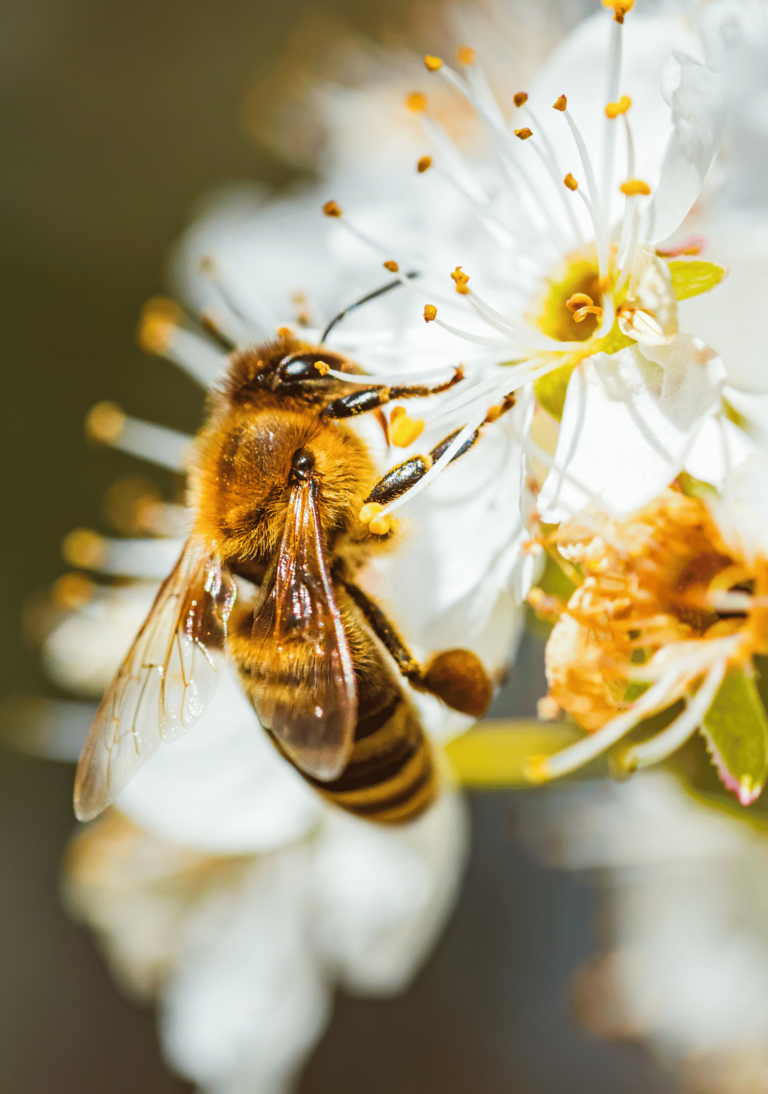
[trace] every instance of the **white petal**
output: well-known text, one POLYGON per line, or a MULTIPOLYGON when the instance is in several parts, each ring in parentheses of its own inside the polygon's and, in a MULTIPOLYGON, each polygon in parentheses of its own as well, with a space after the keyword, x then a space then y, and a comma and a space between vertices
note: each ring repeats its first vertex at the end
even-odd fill
POLYGON ((645 347, 646 357, 634 346, 612 356, 598 354, 576 369, 569 385, 555 458, 557 468, 548 475, 537 506, 542 519, 555 524, 595 501, 616 515, 627 514, 647 503, 678 474, 702 423, 718 406, 723 377, 722 363, 703 342, 682 334, 669 346, 645 347))
POLYGON ((647 248, 639 248, 632 270, 627 300, 619 316, 619 326, 622 332, 643 344, 662 345, 672 342, 678 334, 677 305, 668 264, 647 248))
POLYGON ((120 666, 149 611, 157 591, 155 583, 138 583, 127 586, 97 588, 91 601, 66 617, 52 630, 43 643, 42 654, 44 669, 51 680, 66 690, 91 696, 100 696, 120 666))
POLYGON ((707 255, 719 265, 728 264, 731 273, 710 293, 704 293, 679 303, 681 319, 687 329, 694 330, 722 356, 728 375, 728 383, 744 392, 761 393, 768 391, 768 347, 763 316, 768 298, 768 215, 749 206, 748 210, 701 218, 692 223, 691 229, 706 235, 707 255))
POLYGON ((314 863, 314 903, 317 910, 316 937, 326 962, 347 989, 358 993, 386 995, 405 989, 433 946, 457 895, 467 849, 467 818, 462 800, 454 792, 446 792, 429 812, 407 827, 385 829, 336 812, 327 816, 314 863))
MULTIPOLYGON (((565 137, 563 119, 549 107, 560 95, 566 93, 569 108, 586 141, 598 178, 602 179, 608 63, 613 21, 604 10, 578 24, 554 52, 526 88, 540 124, 547 130, 557 152, 559 166, 563 172, 572 171, 583 185, 574 148, 565 137)), ((633 100, 629 117, 635 143, 637 176, 655 187, 661 168, 664 145, 670 132, 670 111, 658 92, 663 67, 673 49, 695 54, 702 49, 688 22, 678 17, 643 15, 636 7, 621 29, 624 41, 620 92, 633 100)), ((626 158, 619 138, 611 187, 611 222, 622 212, 623 200, 618 185, 626 179, 626 158)), ((540 185, 545 191, 548 181, 541 172, 540 185)), ((534 163, 530 173, 537 173, 538 164, 534 163)))
POLYGON ((752 454, 758 451, 757 444, 747 433, 732 422, 721 415, 706 419, 685 461, 684 469, 695 478, 711 484, 719 490, 723 487, 726 477, 752 454))
POLYGON ((749 559, 758 554, 765 556, 768 552, 768 463, 763 453, 753 453, 739 466, 732 471, 724 484, 722 498, 714 507, 718 524, 727 542, 749 559))
POLYGON ((717 74, 685 54, 673 51, 663 70, 661 90, 663 98, 671 106, 674 130, 665 153, 659 184, 643 219, 642 233, 652 243, 666 239, 679 225, 697 198, 710 165, 718 147, 724 122, 721 82, 717 74))
POLYGON ((257 1091, 261 1094, 285 1094, 330 1017, 331 999, 325 971, 312 946, 308 920, 307 886, 312 849, 302 844, 279 855, 257 859, 251 871, 232 884, 213 890, 191 907, 173 972, 162 994, 161 1037, 172 1066, 207 1090, 226 1092, 257 1091))

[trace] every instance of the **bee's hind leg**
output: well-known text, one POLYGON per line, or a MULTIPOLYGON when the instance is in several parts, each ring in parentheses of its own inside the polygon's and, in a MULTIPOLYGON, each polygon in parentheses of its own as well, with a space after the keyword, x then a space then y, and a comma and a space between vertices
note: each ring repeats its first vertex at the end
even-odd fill
POLYGON ((394 659, 401 673, 415 689, 433 694, 455 710, 478 718, 485 714, 491 702, 493 690, 491 682, 479 658, 469 650, 455 649, 444 651, 433 656, 424 668, 416 660, 392 623, 376 602, 354 583, 343 580, 345 589, 364 616, 372 631, 394 659))

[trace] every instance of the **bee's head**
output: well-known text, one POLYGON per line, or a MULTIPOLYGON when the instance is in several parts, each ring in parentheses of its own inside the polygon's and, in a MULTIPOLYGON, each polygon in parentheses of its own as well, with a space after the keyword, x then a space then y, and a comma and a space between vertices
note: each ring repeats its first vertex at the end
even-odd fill
POLYGON ((315 404, 329 400, 337 394, 338 382, 331 373, 336 372, 356 374, 360 369, 340 354, 290 339, 283 339, 277 342, 239 352, 233 356, 226 383, 224 395, 234 404, 252 402, 267 392, 315 404))

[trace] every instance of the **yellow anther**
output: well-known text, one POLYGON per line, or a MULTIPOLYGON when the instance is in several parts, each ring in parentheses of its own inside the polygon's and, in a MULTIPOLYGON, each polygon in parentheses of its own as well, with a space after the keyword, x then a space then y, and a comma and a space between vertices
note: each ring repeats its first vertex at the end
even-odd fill
POLYGON ((59 577, 53 584, 51 588, 51 599, 55 607, 67 610, 75 610, 90 602, 95 594, 97 585, 82 573, 76 572, 70 572, 59 577))
POLYGON ((485 422, 490 424, 496 421, 503 414, 504 410, 503 406, 499 404, 489 407, 486 417, 485 422))
POLYGON ((433 72, 437 71, 441 68, 443 63, 441 58, 429 55, 425 55, 423 60, 424 64, 428 71, 433 72))
POLYGON ((399 266, 397 262, 393 260, 388 260, 383 263, 384 268, 396 274, 399 270, 399 266))
POLYGON ((84 528, 79 528, 71 531, 63 540, 61 550, 65 561, 72 566, 85 569, 97 569, 104 561, 107 551, 107 545, 105 539, 95 531, 84 528))
POLYGON ((570 297, 566 303, 566 306, 569 310, 574 311, 585 306, 592 306, 594 303, 593 299, 588 295, 583 293, 575 293, 570 297))
POLYGON ((315 368, 322 377, 328 374, 330 370, 330 366, 326 363, 318 360, 314 364, 315 368))
POLYGON ((612 102, 608 103, 605 109, 606 116, 611 119, 614 119, 620 115, 626 114, 631 105, 631 100, 629 96, 624 95, 618 102, 612 102))
POLYGON ((369 531, 376 535, 384 536, 390 532, 391 528, 391 519, 385 515, 375 516, 368 524, 369 531))
POLYGON ((391 520, 387 515, 382 516, 383 506, 378 503, 372 503, 368 502, 362 507, 359 514, 359 519, 364 523, 368 525, 369 531, 377 535, 385 535, 390 531, 391 525, 391 520))
POLYGON ((471 292, 468 287, 469 275, 465 274, 460 266, 457 266, 454 271, 449 274, 455 283, 456 292, 463 295, 467 295, 471 292))
POLYGON ((405 412, 393 423, 390 418, 390 431, 391 443, 397 447, 406 448, 413 444, 423 431, 426 423, 421 419, 411 419, 405 412))
POLYGON ((515 94, 513 98, 514 103, 516 107, 521 107, 528 99, 528 94, 522 91, 515 94))
POLYGON ((553 109, 563 112, 567 109, 567 99, 565 95, 561 95, 556 101, 553 105, 553 109))
POLYGON ((420 158, 417 163, 417 169, 418 173, 424 173, 431 167, 432 163, 432 156, 426 155, 420 158))
POLYGON ((425 111, 427 107, 427 100, 426 95, 421 92, 416 91, 410 93, 406 98, 405 102, 406 108, 413 112, 417 113, 425 111))
POLYGON ((589 305, 580 308, 574 312, 573 317, 575 322, 582 322, 588 315, 593 314, 600 319, 602 318, 603 310, 600 306, 589 305))
POLYGON ((602 0, 604 7, 613 9, 614 13, 614 20, 618 23, 623 23, 625 15, 634 7, 634 0, 602 0))
POLYGON ((539 721, 552 722, 557 721, 563 713, 559 705, 553 697, 549 696, 541 697, 537 702, 537 717, 539 721))
POLYGON ((341 217, 341 210, 335 201, 327 201, 323 207, 323 211, 327 217, 341 217))
POLYGON ((407 413, 404 407, 398 405, 398 406, 393 407, 390 413, 390 424, 393 425, 400 419, 404 417, 407 413))
POLYGON ((525 127, 520 129, 514 130, 515 136, 522 140, 526 140, 533 135, 531 128, 525 127))
POLYGON ((276 332, 278 338, 285 340, 293 338, 294 335, 292 329, 281 325, 276 332))
POLYGON ((630 179, 620 185, 621 192, 627 196, 648 195, 652 192, 649 185, 643 181, 636 179, 630 179))
POLYGON ((141 348, 146 352, 152 354, 162 354, 168 349, 174 330, 179 326, 181 319, 181 310, 175 303, 163 297, 152 297, 145 303, 141 310, 139 322, 137 329, 137 340, 141 348))
POLYGON ((550 781, 551 777, 548 766, 548 757, 544 755, 539 755, 530 757, 523 767, 523 772, 526 778, 531 782, 538 785, 550 781))
POLYGON ((578 184, 576 180, 571 173, 568 173, 563 180, 564 184, 569 190, 574 191, 578 190, 578 184))
POLYGON ((456 55, 458 63, 464 66, 471 66, 475 60, 475 51, 470 47, 465 45, 458 47, 456 55))
POLYGON ((114 443, 119 437, 123 430, 126 420, 126 415, 119 405, 110 401, 103 401, 94 405, 86 416, 85 425, 86 435, 92 440, 105 444, 114 443))
POLYGON ((428 323, 434 321, 437 315, 437 308, 433 305, 428 304, 424 307, 423 316, 424 320, 428 323))
POLYGON ((383 510, 383 507, 380 503, 369 502, 363 505, 359 513, 359 518, 363 523, 367 523, 383 510))
POLYGON ((364 523, 368 523, 374 516, 382 511, 383 506, 377 503, 371 502, 364 504, 359 513, 359 519, 364 523))

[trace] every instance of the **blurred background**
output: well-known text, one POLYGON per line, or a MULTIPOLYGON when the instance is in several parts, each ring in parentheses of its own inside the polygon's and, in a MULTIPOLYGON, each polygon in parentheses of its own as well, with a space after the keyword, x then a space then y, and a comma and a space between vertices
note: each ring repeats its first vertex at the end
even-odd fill
MULTIPOLYGON (((28 0, 0 7, 0 79, 6 162, 2 178, 5 425, 1 435, 6 500, 2 568, 2 695, 54 695, 22 626, 25 604, 63 571, 59 543, 74 525, 104 529, 103 493, 116 477, 136 469, 129 457, 88 446, 81 427, 85 413, 99 399, 114 399, 138 415, 191 432, 200 424, 200 391, 169 363, 142 355, 133 337, 141 303, 163 289, 165 252, 186 225, 200 196, 217 184, 253 179, 278 189, 296 177, 297 169, 259 143, 254 122, 254 88, 265 111, 291 90, 268 78, 306 15, 390 42, 415 22, 413 5, 401 0, 227 0, 212 5, 195 0, 135 0, 130 4, 77 0, 28 0)), ((332 1027, 305 1072, 301 1093, 486 1094, 608 1090, 615 1094, 678 1089, 638 1046, 593 1040, 576 1026, 569 1000, 574 969, 598 949, 597 891, 566 874, 532 863, 517 839, 520 794, 472 794, 473 852, 459 906, 434 955, 405 997, 381 1003, 340 998, 332 1027)), ((3 748, 0 758, 0 1086, 4 1094, 169 1092, 189 1089, 168 1074, 159 1056, 151 1014, 121 999, 85 930, 70 923, 59 905, 60 859, 74 826, 71 804, 72 767, 28 759, 3 748)), ((494 715, 534 715, 536 699, 545 692, 540 643, 527 637, 514 677, 494 708, 494 715)), ((557 7, 560 34, 598 2, 557 7)), ((418 11, 422 31, 430 11, 418 11)))

